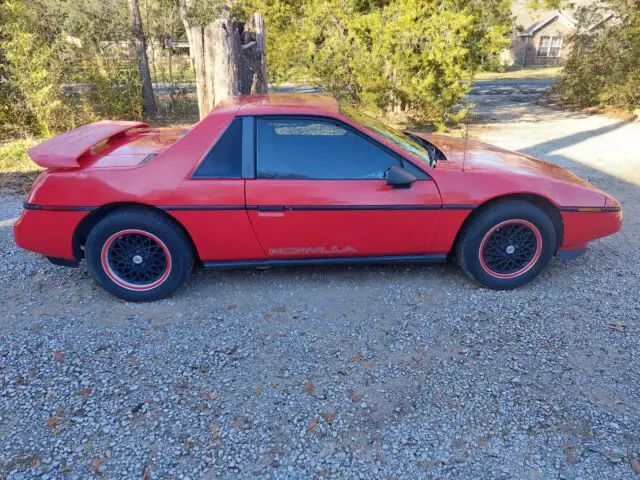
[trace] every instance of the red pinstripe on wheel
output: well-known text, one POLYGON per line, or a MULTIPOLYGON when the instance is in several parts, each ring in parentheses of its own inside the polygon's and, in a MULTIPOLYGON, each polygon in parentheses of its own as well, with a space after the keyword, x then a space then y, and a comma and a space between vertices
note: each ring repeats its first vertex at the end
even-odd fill
POLYGON ((118 232, 110 236, 104 244, 101 253, 101 262, 104 271, 111 280, 118 285, 126 289, 134 291, 147 291, 158 287, 164 283, 170 275, 172 266, 172 260, 171 255, 165 243, 156 236, 143 230, 135 229, 126 229, 118 232), (128 235, 141 235, 150 239, 162 249, 166 262, 166 267, 159 278, 147 284, 139 284, 133 283, 124 279, 118 274, 110 263, 109 258, 109 250, 115 241, 128 235))
POLYGON ((488 274, 496 278, 505 279, 510 279, 522 275, 533 268, 541 255, 543 238, 539 230, 533 223, 521 219, 505 220, 496 225, 488 232, 484 236, 479 249, 479 261, 484 271, 488 274), (536 245, 534 253, 531 259, 523 266, 514 272, 506 273, 500 273, 495 271, 489 266, 485 260, 485 248, 488 241, 496 231, 509 225, 522 225, 529 229, 533 234, 536 241, 536 245))

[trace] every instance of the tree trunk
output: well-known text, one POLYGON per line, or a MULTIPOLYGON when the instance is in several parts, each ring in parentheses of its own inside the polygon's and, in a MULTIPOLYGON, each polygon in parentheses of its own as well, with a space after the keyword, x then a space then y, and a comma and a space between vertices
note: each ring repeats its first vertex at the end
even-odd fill
POLYGON ((252 93, 265 93, 267 88, 266 65, 264 42, 264 20, 258 12, 252 15, 245 25, 233 22, 229 11, 230 1, 222 11, 219 19, 206 26, 196 26, 191 24, 188 13, 193 0, 181 0, 180 9, 182 20, 186 30, 190 48, 190 56, 195 73, 200 117, 204 117, 214 106, 230 96, 252 93))
POLYGON ((195 73, 195 57, 192 47, 191 49, 192 42, 191 31, 189 22, 187 17, 188 9, 190 5, 191 1, 189 0, 181 0, 180 5, 180 17, 182 21, 185 28, 187 39, 190 46, 189 53, 190 60, 192 68, 195 73))
POLYGON ((144 33, 142 28, 142 24, 138 0, 130 0, 130 5, 132 13, 132 29, 137 55, 139 71, 142 83, 143 114, 146 116, 152 116, 157 114, 157 109, 154 95, 146 49, 146 43, 144 33))
POLYGON ((207 74, 205 58, 204 33, 204 28, 199 26, 189 26, 191 39, 190 49, 193 53, 194 63, 194 71, 195 75, 198 101, 200 118, 203 118, 210 110, 208 107, 212 101, 209 97, 212 91, 207 88, 207 74))
POLYGON ((264 19, 262 15, 256 12, 250 17, 245 26, 245 35, 251 41, 256 43, 252 45, 248 42, 245 46, 245 55, 249 64, 249 69, 252 74, 251 82, 249 88, 249 93, 266 93, 268 84, 267 73, 265 35, 264 19), (252 36, 256 40, 251 40, 252 36))
POLYGON ((215 54, 213 60, 213 68, 209 73, 212 78, 214 96, 216 104, 229 97, 239 95, 241 91, 240 86, 241 79, 242 53, 242 49, 239 37, 235 31, 228 12, 223 11, 221 17, 212 24, 212 36, 213 44, 210 48, 215 54))

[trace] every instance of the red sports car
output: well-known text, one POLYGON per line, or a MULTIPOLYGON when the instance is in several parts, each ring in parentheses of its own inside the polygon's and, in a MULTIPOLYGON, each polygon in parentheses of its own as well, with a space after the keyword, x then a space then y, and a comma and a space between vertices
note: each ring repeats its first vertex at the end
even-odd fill
POLYGON ((76 266, 84 258, 94 279, 112 294, 129 301, 157 300, 176 291, 196 265, 208 268, 323 264, 328 263, 441 262, 452 257, 472 279, 493 289, 513 289, 534 279, 555 254, 568 259, 583 253, 590 240, 613 234, 621 228, 621 203, 563 168, 523 155, 480 143, 422 133, 399 132, 325 95, 279 95, 239 97, 225 102, 190 129, 153 129, 142 123, 104 121, 85 126, 39 144, 28 152, 33 160, 47 170, 36 180, 14 232, 18 246, 43 254, 57 265, 76 266))

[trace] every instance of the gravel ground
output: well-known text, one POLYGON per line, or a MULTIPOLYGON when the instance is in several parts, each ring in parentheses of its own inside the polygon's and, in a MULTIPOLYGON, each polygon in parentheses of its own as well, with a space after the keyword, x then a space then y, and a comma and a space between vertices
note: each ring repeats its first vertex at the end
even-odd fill
POLYGON ((11 222, 19 213, 22 197, 0 196, 0 439, 0 478, 205 478, 537 478, 632 479, 640 475, 640 296, 640 222, 640 160, 630 144, 640 136, 640 125, 619 125, 603 117, 555 118, 550 111, 548 120, 474 127, 474 135, 501 145, 536 153, 573 169, 625 202, 626 221, 622 233, 593 243, 588 255, 567 264, 556 260, 535 282, 514 292, 495 292, 475 286, 454 266, 368 267, 327 267, 198 273, 174 298, 151 304, 127 304, 107 295, 89 279, 86 269, 56 268, 34 254, 17 250, 12 241, 11 222))

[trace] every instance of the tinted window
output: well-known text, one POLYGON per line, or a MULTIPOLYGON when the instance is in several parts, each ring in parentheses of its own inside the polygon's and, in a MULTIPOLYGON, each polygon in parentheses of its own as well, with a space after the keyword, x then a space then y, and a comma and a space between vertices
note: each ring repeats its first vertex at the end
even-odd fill
POLYGON ((378 134, 402 149, 409 152, 431 166, 435 168, 435 159, 431 157, 429 153, 421 143, 403 133, 396 130, 365 114, 346 104, 340 103, 341 111, 344 115, 378 134))
POLYGON ((365 138, 340 125, 327 121, 307 119, 269 119, 263 118, 257 120, 257 162, 258 178, 313 179, 383 179, 386 171, 389 167, 400 163, 395 157, 365 138))
POLYGON ((206 156, 197 169, 193 176, 195 178, 242 178, 242 118, 235 118, 227 128, 206 156))

